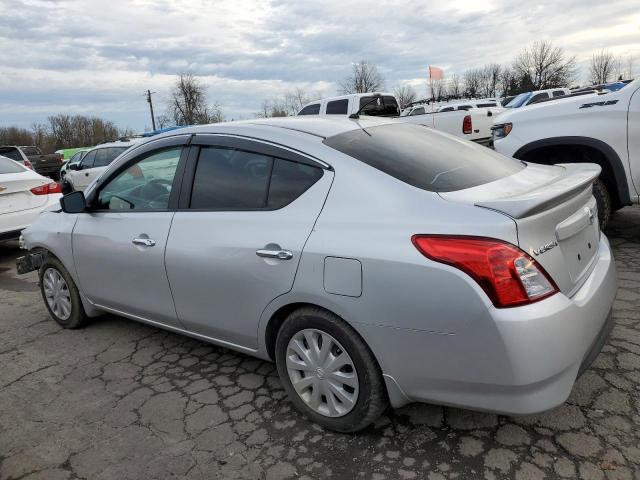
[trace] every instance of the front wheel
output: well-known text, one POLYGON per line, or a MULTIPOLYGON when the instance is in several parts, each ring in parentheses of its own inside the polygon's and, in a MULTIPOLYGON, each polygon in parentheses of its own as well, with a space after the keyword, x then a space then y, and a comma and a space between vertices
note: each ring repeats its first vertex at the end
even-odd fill
POLYGON ((57 258, 49 256, 44 261, 39 271, 39 276, 41 293, 46 307, 51 317, 61 326, 68 329, 74 329, 82 327, 87 322, 87 317, 82 304, 79 292, 73 280, 67 270, 57 258))
POLYGON ((291 313, 278 332, 275 352, 277 368, 284 387, 294 406, 316 423, 326 428, 341 432, 354 432, 365 428, 379 417, 388 405, 388 401, 380 368, 369 348, 355 331, 339 317, 325 310, 314 307, 305 307, 291 313))

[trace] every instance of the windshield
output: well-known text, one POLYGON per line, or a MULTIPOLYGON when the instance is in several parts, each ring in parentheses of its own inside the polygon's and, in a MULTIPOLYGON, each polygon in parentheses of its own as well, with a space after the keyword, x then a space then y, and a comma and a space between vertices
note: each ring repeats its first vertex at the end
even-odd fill
POLYGON ((505 108, 518 108, 520 107, 530 99, 533 94, 531 93, 533 92, 527 92, 518 95, 505 106, 505 108))
POLYGON ((356 129, 327 138, 323 142, 333 148, 414 187, 433 192, 447 192, 469 188, 491 182, 513 174, 525 168, 522 162, 499 154, 487 148, 468 141, 454 139, 421 125, 395 123, 362 129, 356 129))

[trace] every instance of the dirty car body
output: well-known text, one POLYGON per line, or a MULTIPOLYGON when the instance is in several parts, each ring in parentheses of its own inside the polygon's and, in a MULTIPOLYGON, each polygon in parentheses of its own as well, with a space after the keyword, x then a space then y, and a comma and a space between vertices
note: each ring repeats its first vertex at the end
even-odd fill
POLYGON ((293 119, 238 122, 186 128, 153 138, 127 151, 85 192, 86 204, 76 213, 48 212, 23 233, 27 249, 56 258, 78 289, 82 307, 88 316, 111 312, 266 359, 283 359, 283 383, 291 382, 303 411, 325 426, 345 431, 363 428, 329 423, 354 414, 368 392, 366 383, 379 376, 385 397, 395 408, 416 400, 512 414, 527 414, 546 410, 565 402, 578 375, 598 353, 611 326, 610 313, 616 289, 615 267, 608 241, 599 230, 591 185, 601 170, 595 165, 540 166, 508 158, 482 147, 424 127, 379 119, 293 119), (279 335, 299 308, 310 308, 332 315, 332 328, 316 322, 297 346, 294 332, 285 356, 279 357, 279 335), (353 357, 352 366, 336 373, 345 384, 329 384, 323 369, 301 364, 313 360, 312 342, 318 341, 317 361, 323 351, 321 337, 338 348, 334 358, 353 357), (374 368, 359 361, 352 339, 374 359, 374 368), (303 365, 293 372, 290 362, 303 365))

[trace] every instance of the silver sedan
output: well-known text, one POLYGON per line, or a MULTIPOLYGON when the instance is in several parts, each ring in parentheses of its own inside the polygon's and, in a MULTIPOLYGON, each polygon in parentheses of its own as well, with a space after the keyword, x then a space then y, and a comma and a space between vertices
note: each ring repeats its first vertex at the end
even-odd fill
POLYGON ((128 150, 85 190, 62 197, 61 210, 44 213, 24 234, 24 244, 31 252, 18 260, 18 271, 39 270, 43 299, 52 318, 65 328, 79 328, 91 317, 110 312, 275 362, 291 402, 318 424, 337 431, 358 431, 374 421, 389 404, 396 408, 410 402, 430 402, 512 414, 526 414, 550 409, 565 401, 575 381, 600 350, 612 325, 610 312, 616 291, 615 267, 607 239, 599 230, 592 186, 601 169, 593 164, 546 166, 524 163, 425 127, 378 119, 307 119, 295 118, 227 123, 187 128, 155 137, 128 150))

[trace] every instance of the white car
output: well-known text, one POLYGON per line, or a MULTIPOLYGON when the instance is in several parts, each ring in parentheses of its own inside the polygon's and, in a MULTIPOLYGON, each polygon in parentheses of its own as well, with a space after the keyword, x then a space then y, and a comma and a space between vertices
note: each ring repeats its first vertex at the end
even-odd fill
POLYGON ((544 164, 595 163, 601 166, 602 172, 594 187, 594 195, 598 203, 598 211, 601 227, 605 227, 612 212, 632 203, 639 203, 640 193, 640 110, 640 80, 636 80, 615 91, 565 96, 521 109, 508 109, 494 119, 493 134, 493 146, 499 153, 529 162, 544 164))
POLYGON ((101 144, 88 151, 77 164, 69 163, 69 170, 65 176, 65 191, 70 190, 75 190, 84 191, 95 179, 99 177, 114 160, 132 146, 139 143, 142 139, 124 139, 118 141, 101 144))
POLYGON ((43 210, 53 206, 59 206, 59 200, 62 196, 59 184, 4 156, 0 156, 0 240, 5 240, 18 238, 22 230, 32 223, 43 210))

